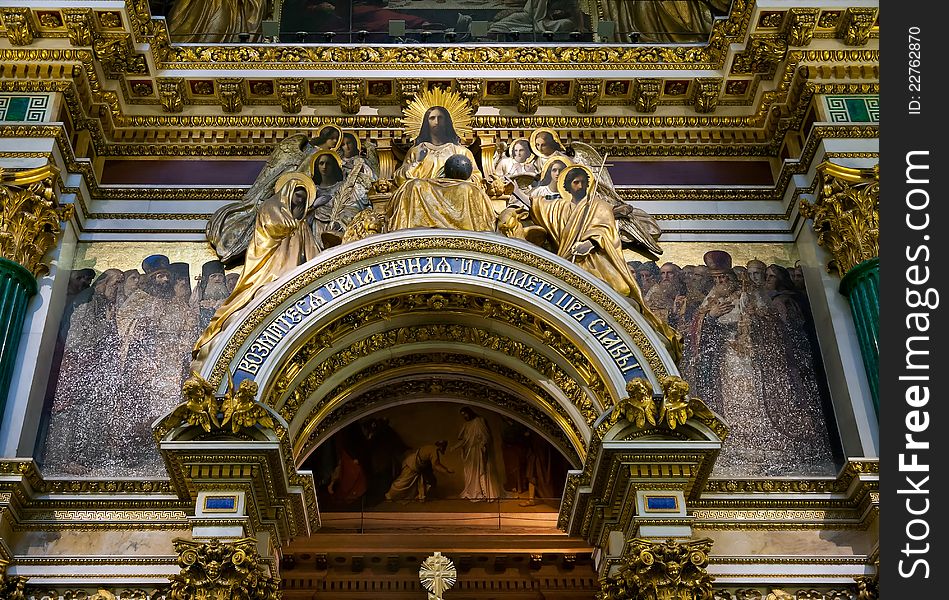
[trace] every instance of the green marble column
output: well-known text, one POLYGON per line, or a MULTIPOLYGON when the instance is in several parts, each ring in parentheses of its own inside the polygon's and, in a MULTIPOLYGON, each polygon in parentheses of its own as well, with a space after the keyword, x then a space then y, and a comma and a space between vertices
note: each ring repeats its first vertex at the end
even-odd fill
POLYGON ((36 278, 49 272, 48 266, 42 262, 43 256, 58 243, 62 221, 72 217, 72 206, 60 207, 57 202, 54 185, 59 171, 49 164, 43 167, 19 171, 7 171, 0 169, 0 261, 0 418, 4 412, 29 300, 38 290, 36 278))
POLYGON ((875 410, 879 414, 879 286, 879 257, 862 262, 852 268, 841 280, 840 291, 849 299, 864 364, 867 374, 875 410))
POLYGON ((841 277, 840 290, 849 300, 874 408, 879 417, 879 167, 867 169, 851 168, 824 161, 817 167, 820 183, 814 204, 801 200, 801 216, 813 220, 814 230, 818 237, 818 243, 831 253, 832 259, 828 264, 828 271, 841 277))

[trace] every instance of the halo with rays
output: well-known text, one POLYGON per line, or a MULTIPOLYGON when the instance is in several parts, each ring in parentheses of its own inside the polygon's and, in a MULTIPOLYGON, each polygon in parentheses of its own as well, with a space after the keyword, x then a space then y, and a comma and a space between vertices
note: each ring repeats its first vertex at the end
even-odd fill
POLYGON ((472 132, 470 125, 474 112, 469 104, 454 91, 447 91, 440 88, 422 91, 410 102, 404 112, 404 128, 413 140, 417 138, 421 130, 425 114, 431 107, 440 106, 446 109, 451 119, 455 131, 461 139, 466 139, 472 132))

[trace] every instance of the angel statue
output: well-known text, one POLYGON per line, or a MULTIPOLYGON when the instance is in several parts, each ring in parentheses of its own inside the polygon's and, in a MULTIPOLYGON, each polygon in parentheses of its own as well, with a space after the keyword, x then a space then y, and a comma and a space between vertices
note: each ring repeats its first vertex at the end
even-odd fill
POLYGON ((207 238, 222 262, 229 266, 239 264, 253 236, 255 219, 260 205, 272 195, 276 180, 285 173, 298 170, 305 159, 317 151, 340 147, 343 134, 338 126, 330 124, 322 126, 313 139, 304 133, 294 134, 279 142, 253 184, 244 194, 240 201, 223 206, 213 214, 206 227, 207 238))
POLYGON ((354 133, 348 131, 343 133, 342 141, 338 151, 339 155, 342 160, 343 174, 347 176, 352 170, 360 170, 360 183, 368 190, 373 182, 378 178, 379 168, 379 162, 375 146, 372 142, 361 143, 354 133))
POLYGON ((314 211, 313 204, 317 198, 317 187, 311 178, 302 172, 284 173, 276 182, 274 192, 269 199, 262 203, 256 217, 252 238, 248 246, 243 268, 232 292, 218 309, 196 343, 192 353, 193 358, 202 359, 206 356, 212 341, 225 327, 228 318, 248 304, 262 287, 280 278, 283 274, 316 256, 320 252, 306 218, 314 211))
POLYGON ((312 178, 317 190, 317 196, 307 216, 315 241, 320 250, 337 245, 341 242, 344 233, 356 214, 369 207, 368 192, 363 183, 365 174, 361 166, 345 171, 340 157, 334 150, 321 150, 307 159, 300 170, 312 178))
POLYGON ((461 134, 469 134, 472 108, 456 93, 437 89, 424 91, 411 102, 405 112, 406 131, 415 136, 415 144, 408 152, 403 163, 394 174, 396 189, 386 208, 388 231, 417 227, 432 227, 476 231, 495 231, 497 215, 485 190, 484 179, 471 151, 461 143, 461 134), (472 166, 467 178, 451 177, 445 174, 446 162, 453 156, 461 155, 472 166))

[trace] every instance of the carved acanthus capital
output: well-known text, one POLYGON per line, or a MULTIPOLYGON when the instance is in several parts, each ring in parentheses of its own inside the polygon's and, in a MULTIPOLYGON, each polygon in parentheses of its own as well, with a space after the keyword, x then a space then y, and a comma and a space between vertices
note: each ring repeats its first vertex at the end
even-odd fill
POLYGON ((398 95, 402 109, 405 109, 409 104, 423 89, 424 81, 420 78, 402 78, 397 80, 397 89, 398 95))
POLYGON ((576 83, 574 99, 578 113, 595 113, 598 107, 598 103, 600 96, 601 79, 578 79, 576 83))
POLYGON ((802 199, 800 207, 802 216, 813 220, 813 227, 818 236, 818 243, 834 257, 828 264, 828 271, 843 276, 855 266, 879 255, 879 165, 871 169, 858 169, 846 167, 825 161, 818 166, 818 176, 820 180, 819 192, 816 200, 813 204, 802 199))
POLYGON ((517 103, 517 111, 523 114, 534 114, 537 110, 540 104, 543 81, 539 79, 517 79, 515 83, 517 103))
POLYGON ((714 112, 718 105, 722 79, 718 78, 696 78, 692 99, 693 105, 697 113, 709 113, 714 112))
POLYGON ((173 541, 181 570, 180 574, 171 577, 172 584, 169 596, 178 600, 215 600, 221 598, 242 598, 246 600, 277 600, 281 597, 278 578, 272 576, 257 551, 257 540, 253 538, 243 538, 228 542, 212 539, 207 544, 178 538, 173 541))
POLYGON ((713 541, 709 539, 698 540, 680 543, 673 540, 658 542, 640 538, 636 538, 628 542, 622 565, 616 574, 601 581, 601 590, 596 596, 598 600, 705 600, 713 597, 712 582, 714 578, 707 573, 708 557, 713 541))
POLYGON ((144 56, 135 52, 131 34, 127 34, 118 38, 97 37, 94 33, 92 45, 96 58, 100 61, 105 72, 113 78, 123 73, 138 74, 147 74, 148 70, 146 61, 144 56))
POLYGON ((365 87, 363 79, 355 78, 341 78, 336 80, 336 95, 341 111, 345 114, 354 114, 358 113, 365 98, 365 87))
POLYGON ((165 112, 176 113, 183 111, 183 79, 179 78, 157 78, 158 93, 162 108, 165 112))
POLYGON ((790 16, 788 23, 788 27, 787 38, 789 46, 806 46, 812 41, 815 27, 817 23, 818 8, 806 8, 796 7, 789 10, 790 16))
POLYGON ((638 112, 651 113, 656 111, 661 90, 661 79, 654 79, 640 78, 636 79, 632 94, 633 103, 638 112))
POLYGON ((56 198, 54 186, 59 171, 54 165, 48 164, 44 167, 18 171, 6 171, 0 167, 0 256, 18 263, 38 277, 49 273, 49 266, 41 261, 43 256, 56 245, 62 231, 61 222, 72 219, 73 205, 59 206, 56 198))
POLYGON ((302 109, 304 93, 303 82, 303 78, 277 78, 278 94, 283 112, 291 114, 299 113, 302 109))
POLYGON ((35 38, 36 32, 32 20, 30 8, 4 8, 0 10, 0 16, 11 44, 19 46, 31 44, 35 38))
POLYGON ((485 94, 485 83, 484 79, 478 78, 460 78, 456 80, 458 93, 460 97, 467 101, 474 111, 477 111, 485 94))
POLYGON ((845 44, 852 46, 859 46, 866 45, 869 40, 871 31, 874 25, 876 16, 876 8, 870 7, 851 7, 846 9, 837 32, 838 37, 842 38, 845 44))
POLYGON ((221 102, 222 110, 227 113, 236 113, 242 111, 244 98, 243 81, 241 78, 224 78, 218 80, 218 94, 221 102))
POLYGON ((92 46, 94 38, 94 28, 92 10, 91 8, 64 8, 63 13, 64 21, 70 42, 74 46, 82 46, 87 47, 92 46))

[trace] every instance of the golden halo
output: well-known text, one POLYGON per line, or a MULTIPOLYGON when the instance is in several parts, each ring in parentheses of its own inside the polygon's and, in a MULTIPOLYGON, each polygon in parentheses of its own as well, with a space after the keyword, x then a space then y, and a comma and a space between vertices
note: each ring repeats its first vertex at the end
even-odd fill
POLYGON ((307 205, 313 202, 317 195, 317 191, 316 184, 309 176, 301 172, 292 171, 281 174, 276 181, 275 186, 275 193, 280 193, 283 188, 289 183, 293 181, 299 182, 299 186, 304 187, 307 191, 308 196, 307 201, 307 205))
MULTIPOLYGON (((554 163, 558 161, 563 162, 565 170, 576 163, 566 155, 557 155, 555 156, 551 156, 547 162, 544 165, 539 175, 538 181, 543 181, 548 175, 554 163)), ((556 185, 558 182, 551 182, 556 185)))
POLYGON ((348 135, 352 137, 355 141, 356 146, 357 150, 357 157, 361 152, 362 148, 361 143, 358 137, 354 132, 348 131, 344 131, 340 138, 340 143, 336 149, 341 158, 344 137, 348 135))
POLYGON ((529 140, 531 148, 536 156, 541 157, 548 158, 550 157, 540 152, 537 146, 536 139, 540 133, 545 132, 549 133, 557 144, 563 149, 564 148, 563 143, 556 131, 548 128, 542 128, 536 130, 531 133, 529 140))
POLYGON ((558 177, 557 185, 557 189, 562 197, 566 199, 572 200, 573 196, 568 192, 566 184, 566 179, 568 174, 577 170, 583 170, 589 176, 588 183, 587 194, 589 194, 594 181, 595 181, 595 177, 591 169, 585 165, 574 164, 564 168, 558 177))
POLYGON ((313 179, 315 173, 316 164, 320 156, 327 155, 332 156, 342 172, 342 160, 338 153, 334 150, 323 149, 316 152, 308 157, 303 161, 298 169, 298 171, 303 173, 313 179))
POLYGON ((324 130, 329 129, 334 129, 337 133, 337 140, 335 144, 332 149, 337 150, 341 147, 343 132, 341 128, 337 125, 332 123, 328 123, 321 126, 316 130, 316 135, 313 139, 317 138, 322 134, 324 130))
POLYGON ((403 113, 405 130, 413 140, 417 138, 421 130, 425 113, 432 107, 439 106, 446 109, 451 119, 456 134, 463 139, 467 138, 472 132, 470 125, 474 112, 469 104, 454 91, 446 91, 440 88, 422 91, 411 101, 403 113))

